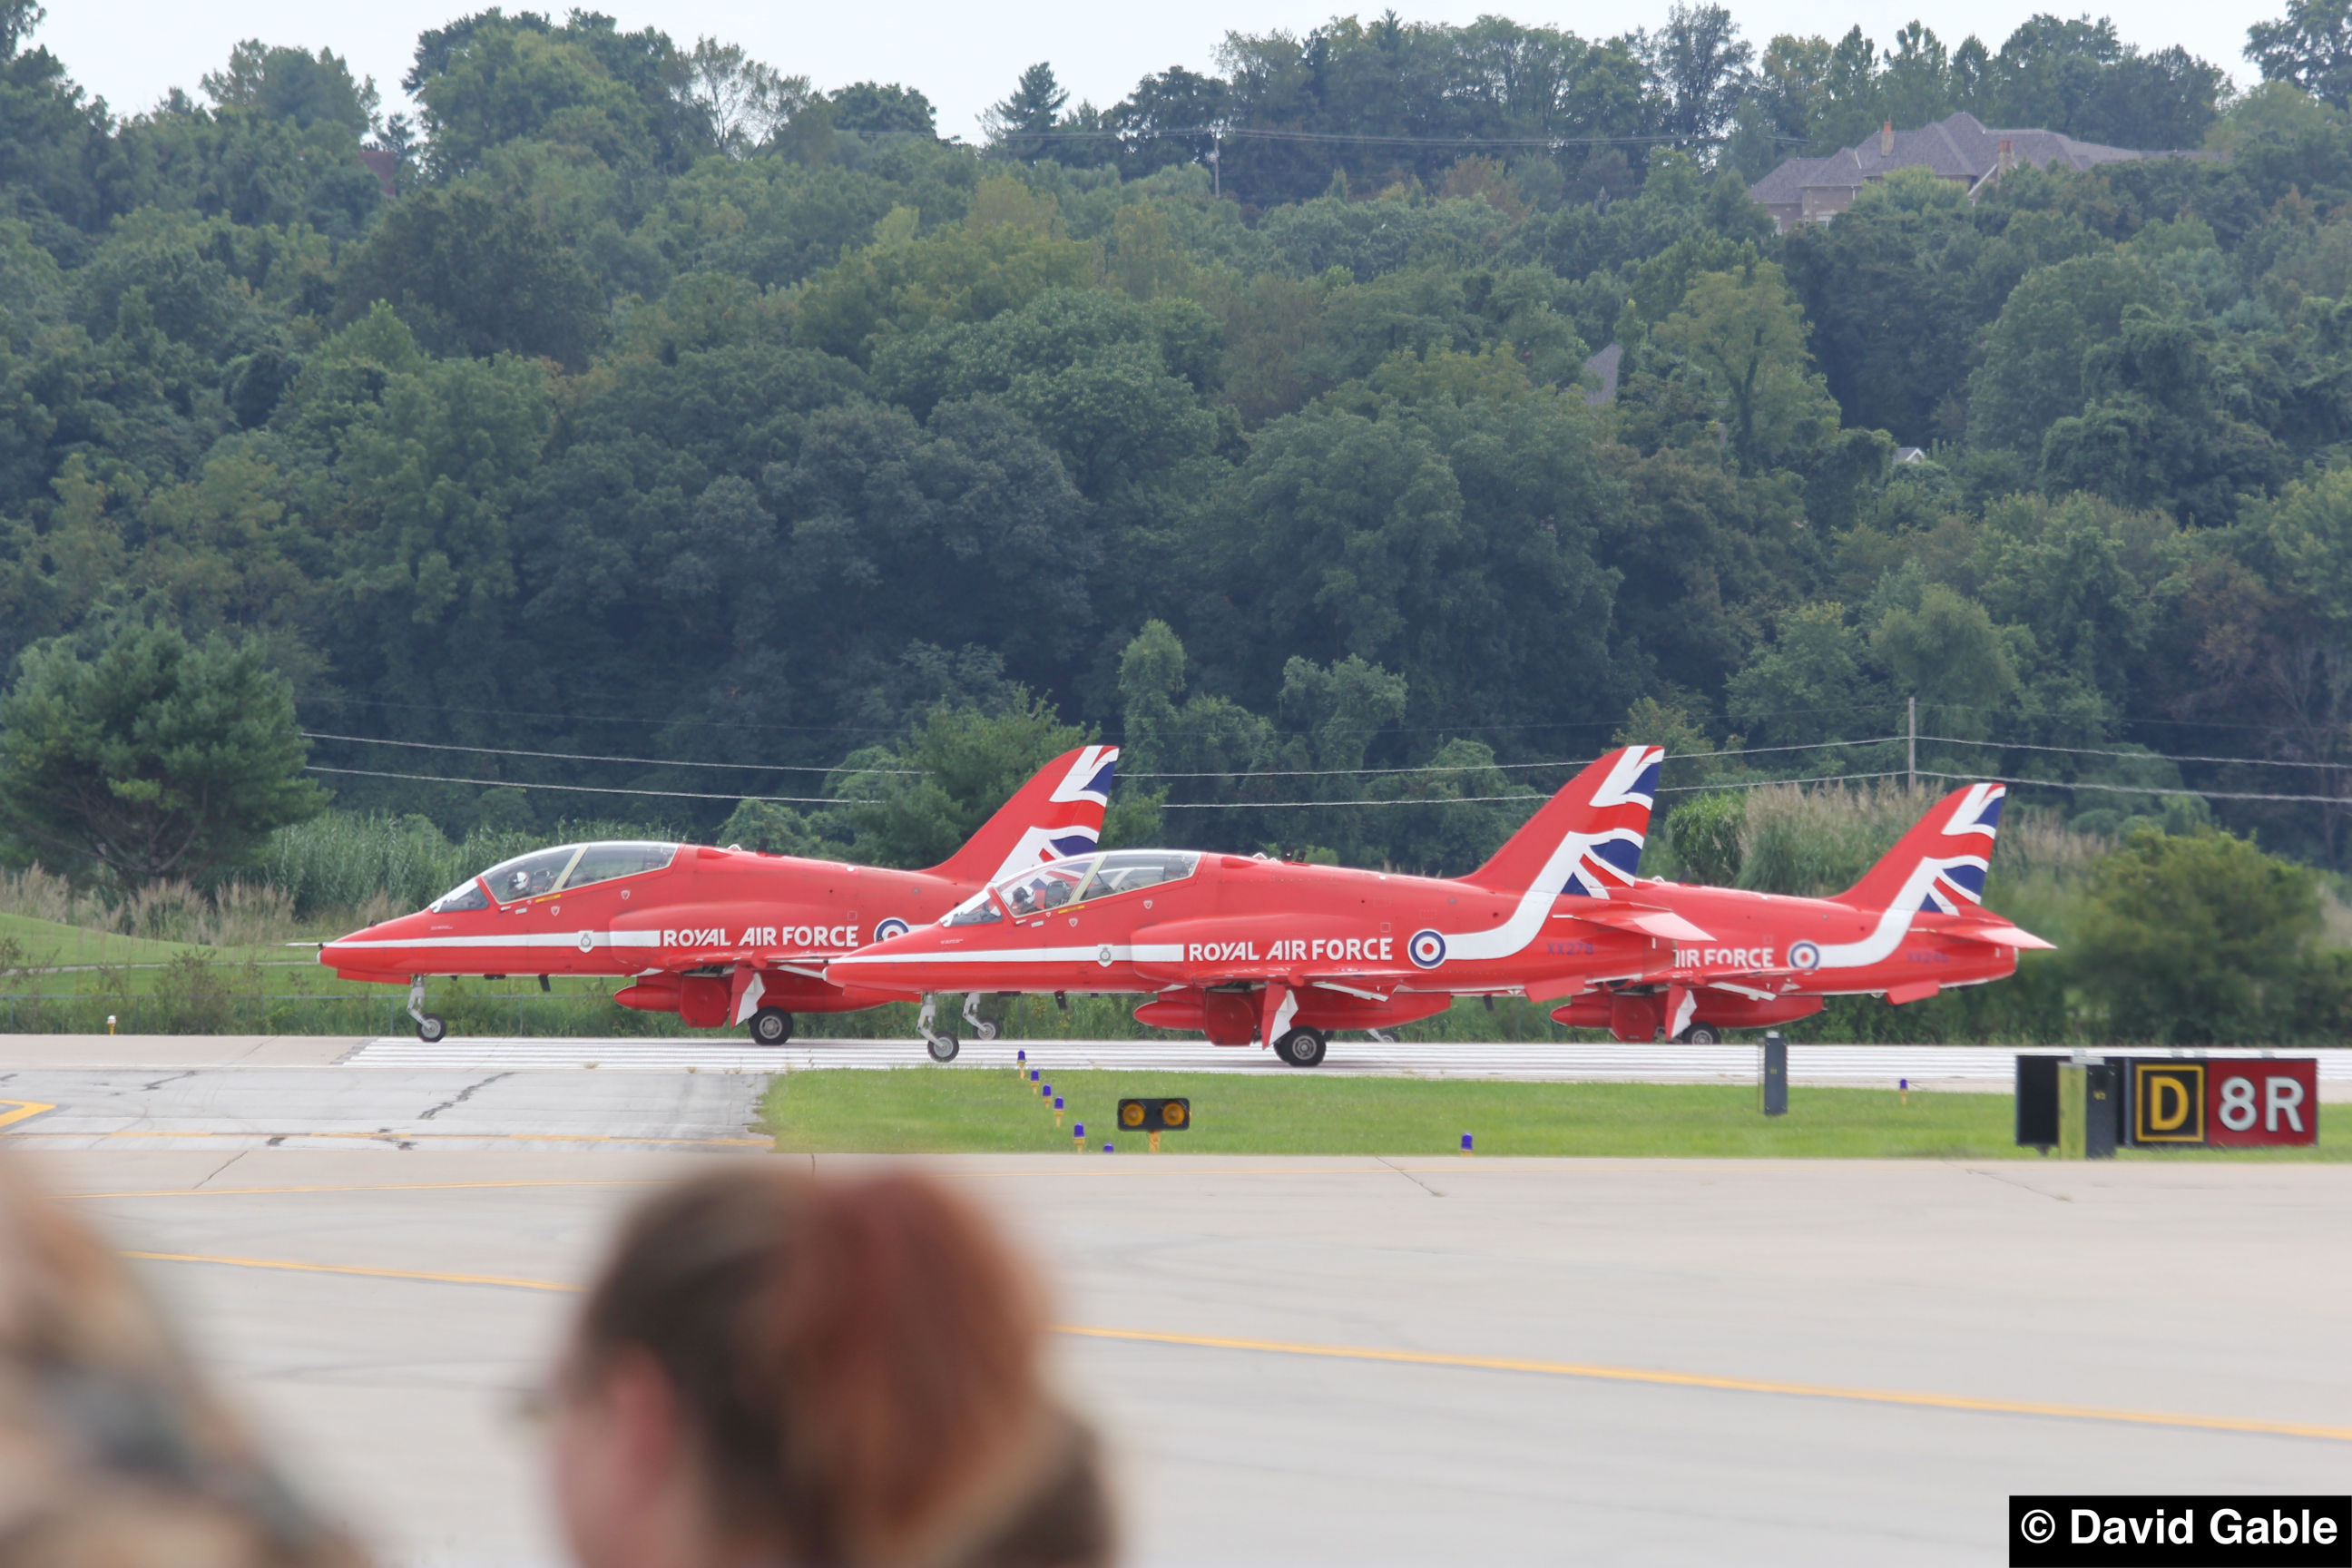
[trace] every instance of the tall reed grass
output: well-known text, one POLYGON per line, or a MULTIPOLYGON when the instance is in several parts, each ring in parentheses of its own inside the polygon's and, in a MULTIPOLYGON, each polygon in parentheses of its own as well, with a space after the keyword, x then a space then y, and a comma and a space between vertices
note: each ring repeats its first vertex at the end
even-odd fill
POLYGON ((658 826, 596 820, 565 821, 547 834, 478 829, 454 842, 425 816, 333 811, 276 832, 257 865, 236 879, 211 889, 167 879, 112 899, 37 867, 0 873, 0 910, 92 931, 215 947, 253 945, 335 932, 421 908, 467 878, 509 858, 553 844, 603 838, 669 838, 677 836, 658 826))

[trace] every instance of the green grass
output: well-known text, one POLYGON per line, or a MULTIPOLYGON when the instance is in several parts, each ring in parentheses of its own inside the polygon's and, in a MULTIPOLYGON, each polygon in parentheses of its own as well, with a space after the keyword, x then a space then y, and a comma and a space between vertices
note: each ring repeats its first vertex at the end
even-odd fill
MULTIPOLYGON (((1068 1107, 1057 1131, 1050 1106, 1008 1071, 827 1070, 788 1073, 771 1083, 762 1111, 780 1150, 799 1152, 996 1152, 1071 1151, 1071 1123, 1086 1122, 1090 1152, 1108 1141, 1140 1152, 1144 1137, 1112 1131, 1115 1101, 1128 1096, 1189 1096, 1196 1127, 1163 1135, 1164 1150, 1206 1153, 1456 1155, 1462 1132, 1473 1132, 1478 1155, 1664 1157, 2038 1159, 2014 1146, 2011 1100, 2005 1094, 1912 1092, 1905 1104, 1894 1090, 1793 1088, 1789 1116, 1764 1119, 1752 1087, 1486 1081, 1096 1071, 1056 1073, 1052 1083, 1068 1107)), ((2336 1118, 2325 1124, 2318 1159, 2352 1160, 2352 1129, 2336 1118)), ((2179 1158, 2179 1152, 2126 1152, 2126 1158, 2179 1158)))
POLYGON ((184 944, 103 932, 23 915, 0 913, 0 942, 14 942, 24 963, 42 967, 164 963, 186 952, 207 951, 184 944))

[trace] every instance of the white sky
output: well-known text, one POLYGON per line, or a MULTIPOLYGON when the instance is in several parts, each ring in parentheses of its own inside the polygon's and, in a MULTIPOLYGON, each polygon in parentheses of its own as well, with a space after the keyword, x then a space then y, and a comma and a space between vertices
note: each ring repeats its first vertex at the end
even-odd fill
MULTIPOLYGON (((656 25, 685 44, 703 33, 742 44, 752 56, 827 89, 859 79, 907 82, 938 105, 942 133, 975 136, 978 113, 1007 94, 1025 66, 1047 58, 1072 96, 1107 105, 1123 97, 1139 77, 1178 64, 1204 72, 1226 31, 1307 30, 1344 8, 1333 0, 1219 0, 1214 6, 1127 6, 1038 0, 1010 7, 954 0, 870 0, 856 5, 760 4, 748 0, 585 0, 586 7, 616 16, 625 30, 656 25)), ((376 81, 388 109, 400 106, 398 80, 409 64, 417 32, 487 5, 488 0, 376 0, 357 8, 303 0, 47 0, 49 16, 36 37, 61 58, 76 79, 121 113, 149 107, 174 85, 190 90, 244 37, 335 50, 376 81)), ((2284 0, 2249 7, 2175 0, 2086 7, 2073 0, 2002 0, 1970 5, 1727 0, 1746 36, 1759 47, 1779 32, 1840 34, 1856 22, 1884 47, 1910 19, 1923 19, 1951 46, 1973 31, 1993 47, 2033 12, 2113 14, 2126 40, 2149 50, 2179 43, 2249 84, 2255 76, 2242 56, 2248 23, 2284 13, 2284 0)), ((1466 22, 1484 11, 1598 37, 1664 22, 1664 0, 1622 7, 1476 0, 1395 5, 1407 19, 1466 22)), ((574 0, 509 0, 506 8, 562 14, 574 0)), ((1376 16, 1388 0, 1370 0, 1356 14, 1376 16)))

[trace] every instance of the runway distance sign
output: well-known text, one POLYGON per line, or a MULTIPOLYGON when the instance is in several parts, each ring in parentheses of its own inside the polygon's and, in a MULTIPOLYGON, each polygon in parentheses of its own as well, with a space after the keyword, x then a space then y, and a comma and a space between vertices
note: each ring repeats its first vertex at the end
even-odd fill
POLYGON ((2134 1058, 2129 1061, 2125 1133, 2132 1146, 2235 1147, 2310 1146, 2316 1143, 2319 1109, 2315 1058, 2134 1058))

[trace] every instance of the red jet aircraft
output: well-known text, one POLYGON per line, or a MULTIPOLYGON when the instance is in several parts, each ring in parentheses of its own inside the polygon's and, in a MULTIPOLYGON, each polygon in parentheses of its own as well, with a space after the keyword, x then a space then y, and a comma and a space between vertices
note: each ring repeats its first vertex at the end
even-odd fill
POLYGON ((1805 899, 1649 880, 1636 881, 1629 896, 1674 912, 1713 934, 1704 942, 1685 942, 1647 974, 1603 983, 1552 1012, 1556 1021, 1577 1026, 1607 1027, 1619 1041, 1650 1041, 1662 1030, 1675 1039, 1715 1044, 1724 1028, 1766 1026, 1820 1013, 1829 994, 1878 994, 1897 1005, 1930 998, 1943 989, 1983 984, 2013 974, 2019 951, 2053 946, 1982 907, 1983 889, 2006 788, 1999 784, 1974 784, 1946 795, 1853 889, 1832 899, 1805 899))
POLYGON ((1455 995, 1535 993, 1544 1000, 1613 978, 1636 978, 1671 963, 1675 943, 1710 942, 1708 932, 1650 901, 1633 881, 1663 752, 1636 746, 1607 754, 1573 779, 1480 869, 1458 879, 1423 878, 1182 850, 1115 849, 1004 876, 931 924, 894 936, 827 964, 827 979, 856 989, 908 994, 957 991, 1157 993, 1135 1016, 1160 1027, 1202 1030, 1216 1045, 1270 1044, 1290 1066, 1318 1065, 1332 1030, 1394 1026, 1444 1010, 1455 995))
MULTIPOLYGON (((794 1012, 848 1012, 899 998, 826 980, 827 960, 934 919, 987 884, 1097 847, 1118 751, 1096 744, 1063 754, 1020 790, 951 858, 923 872, 665 843, 599 842, 532 851, 468 879, 423 910, 362 930, 323 946, 320 960, 348 979, 407 984, 420 1039, 436 1041, 446 1032, 443 1019, 421 1010, 427 975, 586 974, 635 977, 614 999, 625 1007, 677 1012, 690 1027, 746 1026, 755 1044, 783 1045, 792 1036, 794 1012)), ((936 1058, 952 1059, 957 1041, 935 1030, 928 994, 921 1025, 936 1058)))

